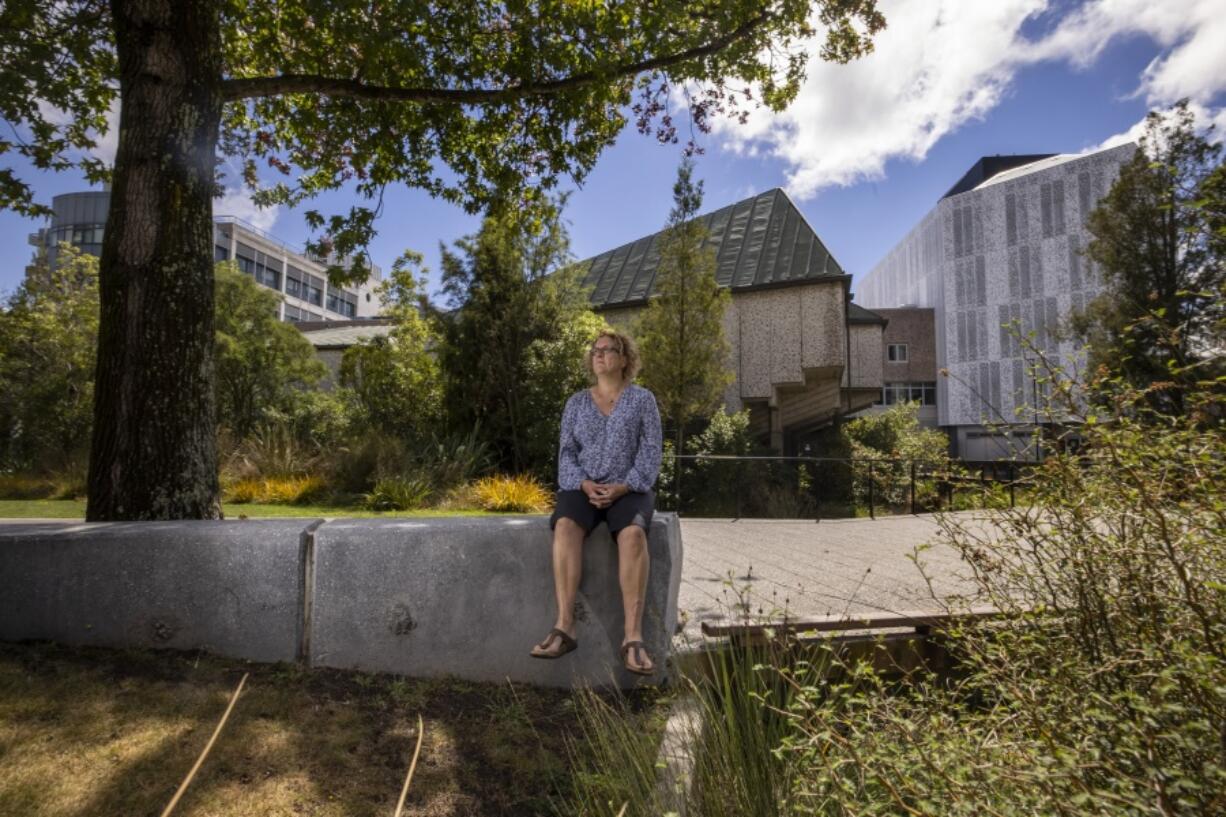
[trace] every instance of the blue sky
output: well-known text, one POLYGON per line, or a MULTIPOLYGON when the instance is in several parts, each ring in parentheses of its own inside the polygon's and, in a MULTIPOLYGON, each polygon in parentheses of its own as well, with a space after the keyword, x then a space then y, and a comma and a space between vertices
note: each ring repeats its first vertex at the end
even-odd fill
MULTIPOLYGON (((980 155, 1002 153, 1081 152, 1133 136, 1147 111, 1190 96, 1203 122, 1226 125, 1226 0, 1092 0, 1082 3, 1035 0, 881 0, 889 24, 872 56, 846 67, 813 63, 798 101, 784 114, 757 111, 746 126, 723 124, 702 139, 707 152, 697 160, 697 174, 706 184, 705 209, 713 209, 778 185, 788 191, 843 267, 857 277, 865 275, 980 155)), ((630 129, 611 147, 572 198, 567 212, 575 257, 588 257, 661 228, 668 214, 679 146, 662 146, 630 129)), ((438 247, 476 229, 477 219, 421 193, 403 188, 388 192, 372 257, 386 268, 405 248, 423 252, 431 269, 431 292, 437 283, 438 247)), ((0 212, 0 292, 12 291, 32 253, 25 238, 39 223, 0 212)), ((294 244, 308 235, 298 211, 257 211, 237 189, 215 205, 215 212, 241 215, 294 244)), ((17 164, 21 177, 36 180, 41 199, 86 188, 74 174, 42 174, 17 164)), ((346 210, 351 202, 344 193, 334 193, 311 204, 326 213, 346 210)))

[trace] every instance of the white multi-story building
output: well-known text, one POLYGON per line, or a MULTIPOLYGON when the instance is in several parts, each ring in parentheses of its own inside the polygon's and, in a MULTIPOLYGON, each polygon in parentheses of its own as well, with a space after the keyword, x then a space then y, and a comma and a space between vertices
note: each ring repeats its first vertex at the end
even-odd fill
MULTIPOLYGON (((381 269, 373 265, 369 278, 358 287, 333 287, 328 284, 325 267, 335 259, 320 260, 237 217, 222 215, 214 219, 215 260, 235 260, 241 271, 253 276, 258 283, 282 294, 278 315, 284 321, 329 321, 368 318, 378 315, 380 304, 374 291, 381 279, 381 269)), ((99 255, 109 206, 110 192, 104 190, 65 194, 53 197, 51 225, 29 236, 29 243, 45 253, 52 264, 55 259, 55 249, 61 241, 67 241, 94 255, 99 255)))
POLYGON ((936 379, 938 423, 950 433, 952 453, 970 461, 995 459, 1025 449, 1011 437, 1035 421, 1035 406, 1044 411, 1042 386, 1031 376, 1032 356, 1012 328, 1015 324, 1051 362, 1073 371, 1085 357, 1079 344, 1053 332, 1101 291, 1102 281, 1082 251, 1091 238, 1085 228, 1087 217, 1114 182, 1121 165, 1133 157, 1137 145, 1129 144, 1082 155, 983 157, 857 286, 857 300, 869 308, 924 307, 934 309, 937 369, 949 373, 936 379))

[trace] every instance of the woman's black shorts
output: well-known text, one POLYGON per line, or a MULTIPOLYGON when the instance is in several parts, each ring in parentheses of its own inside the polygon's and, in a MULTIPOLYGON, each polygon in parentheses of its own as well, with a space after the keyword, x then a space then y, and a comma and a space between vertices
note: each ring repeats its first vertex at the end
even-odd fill
POLYGON ((589 534, 602 520, 606 522, 611 535, 615 540, 618 533, 630 524, 637 525, 649 532, 654 510, 654 493, 650 491, 645 493, 631 492, 617 499, 607 508, 598 508, 591 503, 587 495, 581 490, 558 490, 556 497, 556 507, 550 519, 551 531, 560 517, 567 517, 575 521, 589 534))

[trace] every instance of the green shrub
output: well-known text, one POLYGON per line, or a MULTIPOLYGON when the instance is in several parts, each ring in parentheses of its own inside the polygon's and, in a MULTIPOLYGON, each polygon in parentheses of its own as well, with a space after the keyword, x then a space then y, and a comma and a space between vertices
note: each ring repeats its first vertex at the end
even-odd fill
POLYGON ((426 505, 432 494, 431 486, 425 480, 396 477, 386 477, 377 480, 372 491, 364 496, 363 504, 368 510, 385 511, 393 510, 400 511, 417 509, 426 505))
POLYGON ((903 506, 910 502, 910 470, 912 461, 930 466, 947 462, 949 440, 943 432, 920 426, 918 420, 918 403, 897 404, 884 412, 864 416, 843 424, 841 432, 852 459, 857 461, 852 465, 853 499, 860 504, 868 504, 870 479, 873 486, 873 501, 884 506, 903 506))
MULTIPOLYGON (((797 729, 780 747, 806 770, 813 812, 840 814, 1129 814, 1205 815, 1226 813, 1226 560, 1226 511, 1220 486, 1226 485, 1226 441, 1220 424, 1222 401, 1207 393, 1186 417, 1157 416, 1147 411, 1141 392, 1117 391, 1111 415, 1086 417, 1081 432, 1087 447, 1077 456, 1057 452, 1036 468, 1029 494, 1034 506, 996 511, 991 530, 960 516, 942 517, 945 545, 955 547, 973 574, 975 589, 961 603, 992 606, 1007 614, 1005 622, 964 627, 949 634, 947 644, 960 661, 954 678, 916 677, 904 690, 893 689, 869 668, 850 667, 855 685, 807 687, 790 708, 797 729)), ((1070 387, 1062 392, 1070 415, 1078 409, 1070 387)))
MULTIPOLYGON (((682 495, 686 510, 695 515, 718 516, 731 516, 737 513, 739 496, 743 495, 751 481, 758 476, 747 463, 729 460, 700 459, 685 461, 682 476, 682 495)), ((689 454, 745 456, 753 452, 754 446, 749 430, 749 411, 730 413, 722 410, 714 413, 704 431, 685 440, 689 454)))

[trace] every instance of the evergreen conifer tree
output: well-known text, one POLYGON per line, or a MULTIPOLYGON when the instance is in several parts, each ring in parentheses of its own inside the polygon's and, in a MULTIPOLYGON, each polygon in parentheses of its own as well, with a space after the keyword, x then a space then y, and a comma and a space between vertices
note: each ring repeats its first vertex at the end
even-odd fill
POLYGON ((685 425, 694 419, 710 415, 720 404, 724 390, 734 379, 726 365, 729 349, 723 330, 723 318, 731 299, 729 291, 718 286, 715 276, 715 252, 707 243, 707 229, 697 217, 703 198, 702 182, 693 180, 693 162, 687 158, 680 164, 674 188, 674 204, 662 241, 653 297, 639 319, 635 332, 645 364, 640 379, 655 395, 666 425, 674 431, 678 455, 683 452, 685 425))

